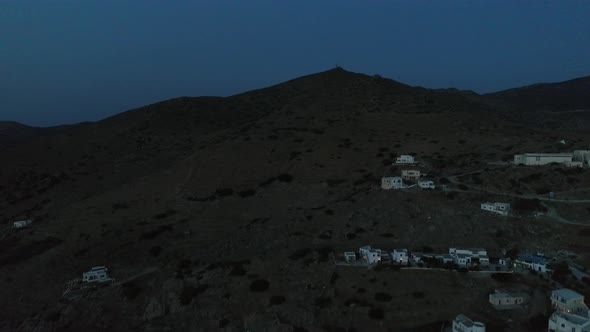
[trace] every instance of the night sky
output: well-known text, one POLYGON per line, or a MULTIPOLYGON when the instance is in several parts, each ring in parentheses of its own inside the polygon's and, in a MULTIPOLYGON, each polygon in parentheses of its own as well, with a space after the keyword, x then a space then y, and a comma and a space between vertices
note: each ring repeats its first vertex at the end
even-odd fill
POLYGON ((97 120, 135 107, 178 96, 229 95, 274 84, 299 76, 330 69, 337 65, 351 71, 382 75, 408 84, 434 88, 453 87, 484 93, 533 83, 561 81, 590 74, 590 1, 441 1, 267 0, 206 1, 96 0, 53 1, 49 0, 0 0, 0 119, 18 121, 31 125, 44 126, 97 120))

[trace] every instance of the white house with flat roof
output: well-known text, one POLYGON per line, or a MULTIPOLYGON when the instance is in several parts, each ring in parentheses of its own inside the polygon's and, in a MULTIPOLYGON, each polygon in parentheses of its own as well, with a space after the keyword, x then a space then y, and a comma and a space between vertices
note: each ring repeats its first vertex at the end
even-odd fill
POLYGON ((551 302, 553 307, 556 311, 550 316, 548 323, 548 330, 551 332, 569 332, 573 331, 580 332, 585 332, 590 331, 590 319, 589 310, 584 301, 584 296, 570 289, 562 288, 563 289, 554 290, 551 295, 551 302))
POLYGON ((511 292, 506 290, 500 289, 496 289, 493 293, 489 294, 489 301, 495 308, 510 307, 515 305, 519 305, 527 303, 529 298, 527 294, 522 293, 518 292, 511 292))
POLYGON ((370 264, 375 264, 380 262, 381 261, 381 257, 382 251, 381 249, 371 248, 373 247, 367 245, 360 248, 359 249, 359 253, 361 258, 365 261, 370 264))
POLYGON ((392 259, 393 263, 403 265, 407 265, 408 263, 409 258, 408 251, 407 249, 394 249, 394 250, 391 254, 392 259))
POLYGON ((496 202, 485 202, 480 204, 482 205, 480 206, 482 210, 488 211, 499 214, 505 216, 509 214, 510 208, 510 204, 508 203, 496 202))
POLYGON ((421 174, 420 170, 416 169, 404 169, 401 171, 401 175, 402 179, 407 180, 413 180, 411 181, 417 180, 419 179, 421 174))
POLYGON ((415 159, 414 156, 410 155, 400 155, 400 156, 396 158, 395 164, 413 164, 415 163, 415 159))
POLYGON ((13 223, 13 227, 18 229, 22 228, 25 228, 29 226, 32 222, 31 220, 19 220, 21 221, 16 221, 13 223))
POLYGON ((481 248, 449 248, 449 254, 452 258, 454 263, 462 267, 475 264, 484 265, 489 265, 489 258, 485 249, 481 248))
POLYGON ((108 268, 104 266, 94 266, 96 267, 92 267, 89 271, 83 273, 82 278, 82 282, 93 283, 95 282, 100 283, 114 280, 109 276, 108 269, 108 268))
POLYGON ((484 323, 471 320, 470 318, 463 314, 459 314, 453 321, 452 326, 452 332, 485 332, 486 328, 484 323))
POLYGON ((381 188, 386 190, 393 189, 399 189, 404 188, 404 185, 401 177, 393 176, 384 176, 383 178, 382 176, 381 188))
POLYGON ((572 164, 573 160, 573 153, 525 153, 525 154, 514 155, 514 164, 519 165, 526 165, 530 166, 539 165, 546 165, 552 163, 558 163, 563 164, 569 166, 582 166, 577 163, 572 164))
POLYGON ((418 181, 418 186, 422 189, 435 189, 435 185, 433 181, 429 180, 422 180, 418 181))

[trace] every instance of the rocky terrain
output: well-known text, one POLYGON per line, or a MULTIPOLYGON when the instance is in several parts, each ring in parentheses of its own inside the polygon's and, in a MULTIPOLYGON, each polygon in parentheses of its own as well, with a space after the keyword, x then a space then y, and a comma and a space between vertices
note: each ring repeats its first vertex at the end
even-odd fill
MULTIPOLYGON (((445 177, 489 168, 490 163, 511 160, 514 153, 538 151, 556 152, 566 148, 588 149, 590 131, 578 121, 557 121, 548 113, 517 112, 519 104, 500 95, 483 96, 453 89, 430 90, 336 68, 266 88, 229 97, 183 97, 145 106, 98 122, 74 125, 0 149, 0 219, 4 228, 0 236, 0 301, 0 330, 31 331, 245 331, 440 331, 440 324, 463 312, 487 323, 490 331, 502 331, 508 321, 486 305, 487 294, 502 283, 488 277, 421 271, 372 270, 334 267, 330 254, 370 244, 386 248, 405 247, 418 250, 427 247, 443 250, 450 246, 486 247, 491 253, 514 247, 575 250, 584 264, 590 256, 586 227, 536 219, 527 211, 503 219, 479 210, 481 200, 507 200, 486 193, 431 191, 384 191, 379 188, 380 178, 400 171, 390 165, 398 154, 415 154, 437 186, 445 177), (67 283, 94 265, 108 265, 116 283, 88 291, 73 299, 61 298, 67 283), (32 218, 30 229, 11 231, 12 220, 32 218), (567 148, 558 142, 567 139, 567 148)), ((574 172, 556 167, 529 171, 506 165, 464 179, 468 183, 511 192, 538 194, 548 186, 565 190, 590 183, 589 169, 574 172)), ((538 311, 514 318, 513 330, 535 330, 530 323, 538 311)), ((523 279, 517 282, 533 292, 551 287, 545 281, 523 279)), ((577 204, 575 218, 585 222, 590 216, 590 205, 577 204)), ((571 209, 567 203, 548 203, 565 216, 571 209)))

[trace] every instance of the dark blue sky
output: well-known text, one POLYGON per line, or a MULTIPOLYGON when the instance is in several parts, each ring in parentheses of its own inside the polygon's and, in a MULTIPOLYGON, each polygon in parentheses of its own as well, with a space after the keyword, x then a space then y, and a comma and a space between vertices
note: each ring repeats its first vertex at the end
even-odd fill
POLYGON ((18 121, 33 125, 51 125, 95 120, 142 105, 178 96, 229 95, 270 85, 299 76, 332 68, 337 64, 348 70, 380 75, 414 85, 436 88, 451 87, 474 90, 481 93, 539 82, 559 81, 590 74, 590 1, 428 1, 284 0, 189 1, 115 0, 54 1, 50 0, 0 0, 0 119, 18 121))

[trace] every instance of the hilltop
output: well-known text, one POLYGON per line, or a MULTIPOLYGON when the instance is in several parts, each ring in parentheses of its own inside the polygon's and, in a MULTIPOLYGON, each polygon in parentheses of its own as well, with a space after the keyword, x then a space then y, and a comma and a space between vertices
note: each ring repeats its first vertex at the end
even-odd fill
POLYGON ((527 86, 510 89, 487 94, 485 96, 508 103, 515 106, 522 111, 553 111, 551 112, 564 111, 590 110, 590 76, 587 76, 561 82, 553 83, 540 83, 527 86))

